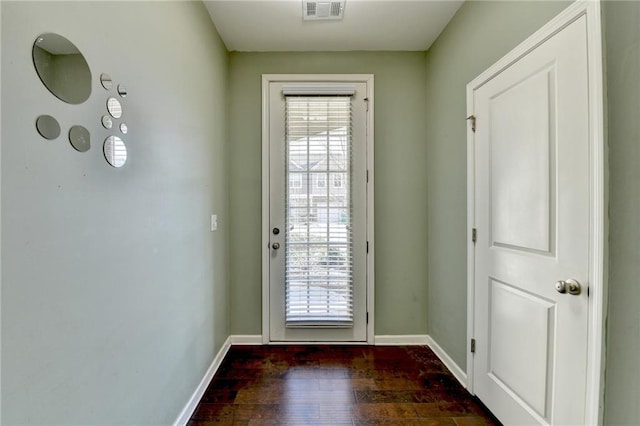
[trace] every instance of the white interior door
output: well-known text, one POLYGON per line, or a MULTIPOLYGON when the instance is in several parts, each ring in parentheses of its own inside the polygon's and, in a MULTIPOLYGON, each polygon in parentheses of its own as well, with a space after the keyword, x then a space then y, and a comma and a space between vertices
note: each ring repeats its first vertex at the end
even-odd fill
POLYGON ((587 361, 590 213, 589 97, 586 18, 582 16, 473 91, 475 123, 475 226, 477 230, 474 283, 474 320, 473 391, 504 424, 584 424, 587 361))
POLYGON ((367 338, 367 175, 367 90, 366 83, 331 84, 271 82, 269 88, 269 245, 269 341, 346 341, 365 342, 367 338))

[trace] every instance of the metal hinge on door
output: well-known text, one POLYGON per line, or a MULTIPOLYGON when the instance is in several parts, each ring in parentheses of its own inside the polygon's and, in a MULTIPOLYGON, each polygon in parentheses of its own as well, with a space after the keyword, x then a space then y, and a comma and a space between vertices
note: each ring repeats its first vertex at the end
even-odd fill
POLYGON ((475 353, 476 349, 476 341, 473 337, 471 340, 470 347, 470 351, 471 353, 475 353))
POLYGON ((476 130, 476 117, 473 115, 471 115, 466 119, 471 121, 471 129, 475 134, 476 130))
POLYGON ((369 314, 367 311, 366 316, 366 324, 370 323, 369 322, 369 314))
POLYGON ((477 241, 477 230, 478 229, 474 228, 472 230, 472 242, 475 244, 477 241))
POLYGON ((364 98, 364 100, 366 104, 366 110, 368 113, 369 109, 369 98, 364 98))

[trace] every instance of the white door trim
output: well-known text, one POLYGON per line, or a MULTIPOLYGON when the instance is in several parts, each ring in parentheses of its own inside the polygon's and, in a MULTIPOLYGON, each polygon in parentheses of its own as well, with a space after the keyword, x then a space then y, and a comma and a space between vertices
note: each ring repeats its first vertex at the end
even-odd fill
POLYGON ((368 315, 367 332, 367 344, 374 344, 374 261, 375 257, 374 230, 374 127, 373 119, 374 115, 374 74, 262 74, 262 81, 262 242, 262 344, 271 344, 269 327, 270 315, 269 290, 269 241, 270 237, 269 208, 270 201, 269 186, 270 173, 269 150, 269 128, 270 124, 269 97, 269 86, 271 82, 314 83, 362 82, 366 83, 368 104, 366 130, 366 144, 368 177, 367 188, 367 203, 366 210, 368 251, 367 256, 366 289, 367 297, 366 306, 368 315))
MULTIPOLYGON (((585 412, 586 424, 602 424, 603 375, 605 362, 604 351, 604 320, 606 313, 606 281, 604 275, 605 231, 606 227, 604 182, 605 178, 604 145, 604 98, 601 26, 601 10, 599 0, 578 0, 467 85, 467 117, 474 114, 474 91, 548 39, 582 16, 586 16, 587 24, 587 43, 589 86, 589 106, 590 198, 589 275, 590 279, 589 298, 587 381, 585 412)), ((467 128, 467 281, 468 285, 467 298, 467 343, 474 337, 475 257, 475 247, 472 241, 472 229, 475 228, 474 133, 469 122, 467 128)), ((473 394, 473 356, 468 343, 467 362, 467 387, 473 394)))

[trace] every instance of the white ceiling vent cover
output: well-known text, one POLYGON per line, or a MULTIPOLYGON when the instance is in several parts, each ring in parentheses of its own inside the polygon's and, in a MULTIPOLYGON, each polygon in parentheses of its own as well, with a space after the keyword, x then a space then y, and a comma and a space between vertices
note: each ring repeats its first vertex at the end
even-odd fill
POLYGON ((343 19, 345 1, 323 1, 303 0, 303 20, 339 20, 343 19))

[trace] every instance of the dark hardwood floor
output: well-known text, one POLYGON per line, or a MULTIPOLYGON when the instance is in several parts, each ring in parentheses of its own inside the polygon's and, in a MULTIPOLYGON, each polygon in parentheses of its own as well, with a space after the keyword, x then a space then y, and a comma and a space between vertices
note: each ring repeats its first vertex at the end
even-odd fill
POLYGON ((467 392, 444 366, 428 347, 420 346, 394 347, 375 346, 232 346, 190 420, 189 425, 369 425, 373 424, 394 425, 450 425, 465 426, 498 424, 480 403, 467 392))

